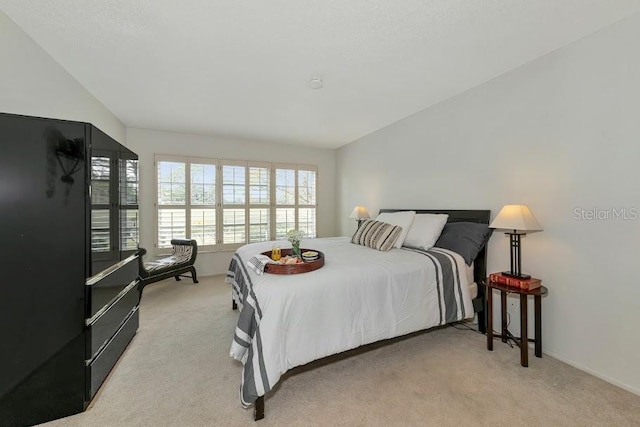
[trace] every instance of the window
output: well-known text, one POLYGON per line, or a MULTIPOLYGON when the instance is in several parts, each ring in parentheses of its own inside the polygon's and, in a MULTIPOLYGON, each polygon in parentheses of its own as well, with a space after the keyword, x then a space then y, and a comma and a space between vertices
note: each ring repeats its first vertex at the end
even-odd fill
POLYGON ((305 231, 306 236, 316 237, 316 178, 317 174, 315 170, 311 170, 299 169, 297 182, 298 194, 297 200, 298 224, 298 229, 305 231))
POLYGON ((157 210, 157 247, 162 248, 171 247, 170 240, 176 238, 186 238, 186 214, 187 210, 186 195, 186 177, 187 163, 178 161, 157 161, 157 181, 158 185, 157 210))
POLYGON ((217 165, 212 162, 207 163, 201 160, 196 163, 190 163, 190 200, 191 200, 189 236, 197 241, 199 246, 210 246, 215 245, 217 241, 216 222, 216 179, 217 165))
POLYGON ((305 231, 308 237, 316 237, 316 214, 317 170, 315 166, 275 165, 270 163, 162 156, 158 155, 156 159, 157 193, 157 215, 156 220, 158 248, 170 248, 172 238, 191 238, 196 240, 201 249, 216 250, 234 249, 244 244, 285 238, 288 230, 297 228, 305 231))
POLYGON ((247 177, 246 164, 240 162, 236 164, 227 163, 222 165, 222 192, 223 228, 222 244, 226 247, 245 243, 246 239, 246 221, 247 177))
POLYGON ((252 243, 255 242, 271 240, 272 233, 270 224, 271 212, 271 176, 270 178, 271 165, 267 163, 263 164, 251 163, 248 168, 249 172, 249 231, 248 242, 252 243))
POLYGON ((284 239, 288 230, 296 228, 304 231, 307 237, 313 238, 317 236, 316 231, 316 182, 317 172, 315 168, 305 167, 292 167, 284 165, 276 165, 275 170, 275 213, 276 217, 275 226, 275 235, 277 239, 284 239))

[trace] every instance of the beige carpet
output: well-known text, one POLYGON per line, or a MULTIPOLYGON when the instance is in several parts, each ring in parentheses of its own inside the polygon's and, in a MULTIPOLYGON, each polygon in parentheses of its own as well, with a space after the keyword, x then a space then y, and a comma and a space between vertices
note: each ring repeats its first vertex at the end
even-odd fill
POLYGON ((203 278, 197 286, 187 280, 177 283, 170 279, 145 288, 141 306, 141 324, 138 333, 86 412, 47 424, 51 426, 301 426, 305 425, 342 426, 447 426, 452 425, 475 426, 636 426, 640 425, 640 397, 620 389, 547 356, 537 360, 530 352, 530 368, 519 366, 519 350, 496 341, 494 353, 487 351, 485 337, 475 332, 448 327, 419 334, 387 344, 374 346, 327 363, 318 363, 286 377, 265 400, 266 418, 254 424, 252 410, 243 410, 237 397, 242 366, 228 356, 237 314, 230 307, 230 290, 221 276, 203 278))

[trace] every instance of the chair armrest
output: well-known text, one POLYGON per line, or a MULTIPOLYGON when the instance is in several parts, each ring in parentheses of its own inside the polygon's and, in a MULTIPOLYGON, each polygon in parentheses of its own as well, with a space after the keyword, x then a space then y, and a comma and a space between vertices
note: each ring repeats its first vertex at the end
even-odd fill
POLYGON ((191 246, 191 254, 189 259, 188 264, 192 265, 195 261, 197 255, 197 251, 198 247, 196 240, 190 239, 171 239, 171 243, 174 247, 174 252, 177 246, 191 246))
POLYGON ((147 277, 150 275, 149 274, 145 268, 144 269, 143 257, 147 252, 145 248, 139 247, 138 251, 137 252, 138 257, 139 275, 142 278, 147 277))

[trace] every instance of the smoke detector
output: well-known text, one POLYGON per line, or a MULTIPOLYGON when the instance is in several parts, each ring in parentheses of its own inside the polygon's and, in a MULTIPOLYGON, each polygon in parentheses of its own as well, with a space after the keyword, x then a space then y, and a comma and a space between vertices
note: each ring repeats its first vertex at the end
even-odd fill
POLYGON ((312 78, 308 81, 308 85, 311 89, 315 89, 314 90, 323 88, 323 80, 322 80, 318 78, 312 78))

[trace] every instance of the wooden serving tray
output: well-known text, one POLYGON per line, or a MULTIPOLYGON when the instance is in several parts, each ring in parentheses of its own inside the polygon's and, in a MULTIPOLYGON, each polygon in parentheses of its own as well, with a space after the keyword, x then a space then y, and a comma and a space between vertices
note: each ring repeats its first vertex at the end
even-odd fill
MULTIPOLYGON (((272 274, 295 274, 304 273, 316 270, 324 266, 324 255, 322 252, 312 249, 305 249, 301 248, 301 253, 308 251, 313 251, 318 252, 318 259, 311 261, 304 261, 303 263, 286 265, 276 264, 267 264, 265 267, 264 272, 272 274)), ((291 255, 293 249, 281 249, 281 256, 291 255)), ((271 256, 271 251, 262 252, 262 255, 271 256)))

